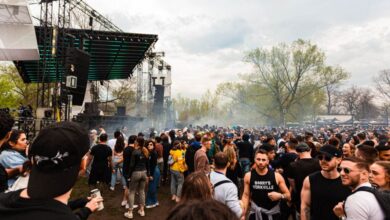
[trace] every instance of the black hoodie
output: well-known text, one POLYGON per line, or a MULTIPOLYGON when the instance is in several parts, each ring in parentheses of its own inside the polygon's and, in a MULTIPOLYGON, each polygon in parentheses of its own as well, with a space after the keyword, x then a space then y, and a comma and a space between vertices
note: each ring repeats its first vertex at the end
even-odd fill
POLYGON ((53 199, 43 200, 20 198, 20 194, 23 189, 12 192, 6 193, 0 193, 0 219, 14 220, 33 219, 45 219, 68 220, 76 220, 78 219, 75 214, 73 214, 71 209, 66 205, 58 201, 53 199))

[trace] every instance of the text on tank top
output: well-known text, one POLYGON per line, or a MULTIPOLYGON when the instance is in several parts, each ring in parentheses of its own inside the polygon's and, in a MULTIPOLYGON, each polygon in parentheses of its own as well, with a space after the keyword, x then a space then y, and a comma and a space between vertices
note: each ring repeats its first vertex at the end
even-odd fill
POLYGON ((311 202, 311 218, 314 219, 322 220, 322 219, 326 220, 339 219, 333 212, 334 206, 338 204, 338 202, 344 201, 351 191, 347 186, 343 186, 341 181, 341 177, 334 179, 328 179, 323 176, 320 171, 319 171, 309 175, 310 186, 311 202))
POLYGON ((271 201, 268 196, 268 193, 271 192, 276 191, 274 192, 279 192, 279 188, 277 183, 276 182, 275 173, 272 171, 268 169, 268 172, 264 175, 259 175, 254 168, 251 172, 250 184, 251 200, 252 201, 258 206, 267 209, 271 209, 279 203, 279 201, 271 201))

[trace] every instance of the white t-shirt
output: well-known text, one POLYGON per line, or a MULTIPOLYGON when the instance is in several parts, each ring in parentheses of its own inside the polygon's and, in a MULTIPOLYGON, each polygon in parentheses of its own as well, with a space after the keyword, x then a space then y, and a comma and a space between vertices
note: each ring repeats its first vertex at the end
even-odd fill
POLYGON ((117 139, 113 138, 115 139, 112 139, 108 140, 107 145, 112 149, 114 149, 116 142, 117 139))
MULTIPOLYGON (((363 191, 359 191, 354 193, 347 198, 345 202, 345 211, 347 220, 381 220, 385 218, 384 213, 380 206, 380 205, 374 195, 370 192, 363 191)), ((369 183, 365 183, 358 186, 357 188, 364 186, 372 187, 369 183)))

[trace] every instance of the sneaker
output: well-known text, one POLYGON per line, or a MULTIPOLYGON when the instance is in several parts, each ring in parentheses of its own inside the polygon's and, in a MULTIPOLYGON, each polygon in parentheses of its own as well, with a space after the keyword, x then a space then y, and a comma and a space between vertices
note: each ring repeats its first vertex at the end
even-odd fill
POLYGON ((109 189, 112 191, 115 191, 115 188, 111 186, 109 189))
POLYGON ((139 208, 138 207, 138 205, 133 205, 133 209, 139 208))
POLYGON ((155 207, 159 206, 159 202, 156 202, 155 206, 157 206, 155 207))
POLYGON ((147 205, 144 207, 148 209, 156 207, 155 203, 154 205, 147 205))
POLYGON ((128 209, 129 209, 129 205, 130 204, 126 203, 125 208, 128 209))
POLYGON ((121 203, 122 208, 124 206, 126 206, 127 202, 126 200, 123 200, 121 203))
POLYGON ((126 218, 133 219, 133 213, 129 211, 125 213, 124 214, 124 215, 126 218))
POLYGON ((143 211, 139 210, 138 209, 138 213, 141 217, 145 216, 145 212, 142 210, 143 211))

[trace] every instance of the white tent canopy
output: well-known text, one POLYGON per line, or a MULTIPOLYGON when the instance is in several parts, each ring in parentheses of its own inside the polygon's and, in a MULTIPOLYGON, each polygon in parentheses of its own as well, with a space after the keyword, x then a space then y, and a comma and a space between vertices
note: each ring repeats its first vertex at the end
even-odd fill
POLYGON ((39 60, 39 53, 35 31, 32 21, 28 6, 27 0, 0 0, 0 61, 32 60, 39 60))

